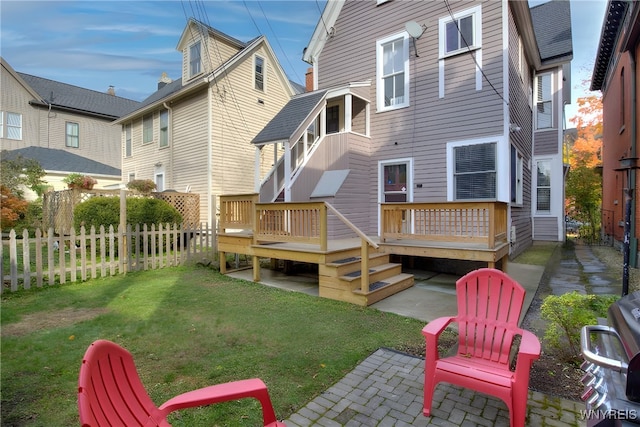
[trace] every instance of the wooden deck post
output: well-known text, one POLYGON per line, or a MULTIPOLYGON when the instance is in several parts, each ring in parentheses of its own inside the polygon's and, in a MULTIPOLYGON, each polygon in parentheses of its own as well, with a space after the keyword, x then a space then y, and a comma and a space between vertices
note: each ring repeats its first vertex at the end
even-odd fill
POLYGON ((225 274, 227 273, 226 264, 226 253, 221 251, 220 253, 219 251, 219 264, 220 272, 221 274, 225 274))
POLYGON ((361 238, 361 291, 365 294, 369 292, 369 245, 367 241, 361 238))
POLYGON ((255 282, 259 282, 260 280, 260 264, 259 259, 255 254, 252 258, 253 276, 253 281, 255 282))
POLYGON ((328 239, 327 220, 328 216, 327 211, 327 207, 324 203, 320 209, 320 249, 323 251, 327 251, 328 245, 328 239))

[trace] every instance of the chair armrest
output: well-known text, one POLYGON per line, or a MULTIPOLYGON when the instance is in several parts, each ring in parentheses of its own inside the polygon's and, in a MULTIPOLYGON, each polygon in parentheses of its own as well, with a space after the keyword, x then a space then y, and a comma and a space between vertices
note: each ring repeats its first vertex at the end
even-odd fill
POLYGON ((456 317, 452 316, 448 316, 446 317, 442 317, 435 319, 424 326, 422 330, 422 334, 426 337, 431 335, 437 337, 443 332, 450 323, 456 320, 456 317))
POLYGON ((254 398, 260 401, 262 408, 264 425, 277 422, 276 416, 268 393, 267 387, 261 379, 255 378, 214 385, 191 391, 181 394, 170 399, 158 408, 165 418, 171 412, 176 410, 247 398, 254 398))
POLYGON ((520 330, 519 332, 522 336, 518 352, 518 356, 522 355, 530 358, 534 360, 539 358, 541 353, 541 345, 539 340, 536 335, 527 330, 520 330))
POLYGON ((530 370, 532 365, 535 360, 539 359, 541 352, 541 347, 539 339, 532 332, 525 330, 519 330, 518 333, 522 336, 518 351, 514 377, 519 378, 524 376, 528 378, 530 374, 530 370))
POLYGON ((457 317, 450 316, 446 317, 441 317, 433 320, 423 327, 422 332, 426 342, 426 360, 436 360, 439 358, 437 346, 438 342, 438 338, 441 334, 451 322, 455 321, 457 317))

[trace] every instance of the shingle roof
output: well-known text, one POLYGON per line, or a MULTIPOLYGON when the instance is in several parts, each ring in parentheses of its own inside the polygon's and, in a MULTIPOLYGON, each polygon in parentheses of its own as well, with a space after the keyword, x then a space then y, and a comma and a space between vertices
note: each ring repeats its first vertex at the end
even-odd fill
POLYGON ((604 82, 611 57, 615 49, 615 45, 626 7, 628 2, 611 0, 606 11, 604 21, 601 32, 600 41, 594 67, 590 90, 601 90, 604 82))
POLYGON ((302 94, 294 96, 276 115, 251 142, 257 145, 286 140, 290 137, 297 128, 318 104, 323 99, 326 94, 326 90, 321 90, 302 94))
POLYGON ((534 7, 530 9, 533 27, 537 43, 539 48, 540 58, 543 63, 546 61, 573 55, 571 20, 570 2, 566 0, 553 0, 548 2, 534 7))
POLYGON ((116 177, 120 177, 121 173, 120 169, 62 150, 42 147, 31 146, 14 150, 2 152, 2 157, 8 159, 14 159, 20 156, 29 159, 33 159, 39 162, 42 168, 46 171, 74 172, 86 174, 105 175, 111 175, 116 177))
POLYGON ((139 102, 105 93, 79 87, 31 75, 17 72, 17 74, 32 88, 36 91, 41 98, 38 102, 45 101, 53 106, 73 110, 77 112, 93 115, 102 116, 109 119, 115 119, 130 111, 138 106, 139 102))

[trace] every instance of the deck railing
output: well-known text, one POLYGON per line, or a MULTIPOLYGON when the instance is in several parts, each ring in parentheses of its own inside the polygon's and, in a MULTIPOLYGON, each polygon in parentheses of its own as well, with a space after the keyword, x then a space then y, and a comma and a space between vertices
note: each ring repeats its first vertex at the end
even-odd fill
POLYGON ((440 203, 387 203, 381 204, 381 242, 391 239, 400 239, 468 243, 477 243, 485 245, 489 249, 493 249, 498 244, 507 242, 507 204, 503 202, 444 202, 440 203))
POLYGON ((222 234, 231 230, 253 230, 254 226, 254 221, 255 205, 258 201, 258 194, 246 194, 242 195, 232 195, 220 196, 220 206, 219 229, 222 234))

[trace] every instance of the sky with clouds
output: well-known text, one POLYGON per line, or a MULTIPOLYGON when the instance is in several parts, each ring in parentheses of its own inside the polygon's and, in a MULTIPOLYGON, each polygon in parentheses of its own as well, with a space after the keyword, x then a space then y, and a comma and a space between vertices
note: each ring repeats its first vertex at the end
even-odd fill
MULTIPOLYGON (((117 95, 140 101, 155 91, 160 76, 164 71, 172 78, 180 77, 181 55, 175 48, 189 17, 193 17, 242 41, 247 41, 261 34, 266 36, 290 79, 304 84, 304 75, 308 65, 301 60, 303 50, 308 44, 327 0, 301 0, 289 1, 269 0, 223 1, 219 0, 149 1, 61 1, 1 0, 0 5, 0 54, 17 71, 100 91, 106 91, 110 85, 114 86, 117 95)), ((576 98, 591 94, 582 82, 591 78, 607 0, 571 0, 574 59, 572 65, 573 104, 567 107, 567 120, 576 115, 576 98)), ((530 0, 531 6, 547 0, 530 0)))

